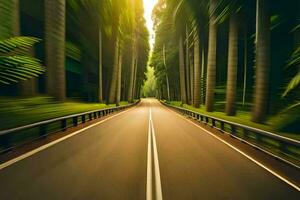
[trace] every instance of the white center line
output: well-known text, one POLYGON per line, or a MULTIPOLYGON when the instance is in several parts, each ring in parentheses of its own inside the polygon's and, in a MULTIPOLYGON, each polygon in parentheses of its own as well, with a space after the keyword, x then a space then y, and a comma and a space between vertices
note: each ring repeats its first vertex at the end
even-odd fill
POLYGON ((146 200, 152 200, 152 160, 151 139, 151 124, 150 120, 151 116, 151 112, 149 115, 148 136, 148 142, 147 159, 147 181, 146 196, 146 200))
POLYGON ((149 119, 148 138, 148 143, 147 162, 147 183, 146 200, 150 200, 154 199, 152 194, 153 190, 152 185, 153 185, 152 180, 153 175, 152 174, 152 151, 153 149, 154 168, 155 188, 155 199, 158 200, 162 200, 162 191, 160 173, 157 148, 155 133, 152 118, 152 111, 150 106, 149 113, 149 119))
POLYGON ((162 200, 162 191, 161 182, 160 173, 158 157, 157 147, 156 143, 156 139, 154 130, 153 121, 151 120, 152 133, 153 141, 153 145, 154 159, 154 163, 155 177, 156 193, 156 200, 162 200))

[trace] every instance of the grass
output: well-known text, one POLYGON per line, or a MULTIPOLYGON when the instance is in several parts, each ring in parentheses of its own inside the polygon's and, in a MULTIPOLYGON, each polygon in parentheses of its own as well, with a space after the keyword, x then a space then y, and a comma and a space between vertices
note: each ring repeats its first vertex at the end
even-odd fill
MULTIPOLYGON (((20 126, 36 122, 59 117, 79 113, 84 112, 116 106, 115 104, 105 105, 107 104, 93 103, 87 103, 75 101, 67 100, 66 102, 62 103, 54 101, 51 97, 43 97, 22 98, 0 97, 0 119, 1 121, 0 126, 0 130, 3 130, 20 126)), ((126 102, 122 102, 119 104, 124 105, 129 104, 126 102)))
MULTIPOLYGON (((204 105, 199 108, 195 108, 189 105, 183 104, 185 105, 181 105, 181 102, 175 101, 171 101, 173 102, 168 102, 172 105, 185 108, 194 111, 210 116, 218 118, 237 123, 245 125, 264 130, 269 131, 276 134, 288 137, 293 139, 300 140, 300 135, 298 134, 289 133, 285 132, 281 132, 277 131, 274 127, 276 127, 276 124, 279 120, 280 116, 276 116, 269 119, 265 124, 261 124, 257 123, 251 121, 251 114, 249 110, 250 109, 242 110, 238 110, 236 116, 228 116, 223 112, 218 110, 214 112, 207 112, 206 113, 204 105)), ((223 104, 223 102, 217 102, 217 104, 223 104)))

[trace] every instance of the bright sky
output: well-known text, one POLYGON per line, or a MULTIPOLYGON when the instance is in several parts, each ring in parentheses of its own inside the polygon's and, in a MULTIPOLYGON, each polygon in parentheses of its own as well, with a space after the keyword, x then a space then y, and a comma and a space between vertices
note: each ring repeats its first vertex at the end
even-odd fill
POLYGON ((156 4, 158 0, 143 0, 144 4, 144 9, 145 11, 144 16, 146 20, 148 31, 149 29, 150 37, 150 44, 151 50, 152 50, 155 40, 155 34, 153 28, 152 13, 153 9, 156 4))

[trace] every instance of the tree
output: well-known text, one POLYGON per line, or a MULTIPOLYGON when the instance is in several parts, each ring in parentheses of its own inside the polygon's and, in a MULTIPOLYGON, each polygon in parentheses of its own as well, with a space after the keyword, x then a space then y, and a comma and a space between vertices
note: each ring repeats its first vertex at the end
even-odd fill
POLYGON ((103 101, 103 60, 102 62, 103 56, 102 49, 103 44, 102 37, 102 31, 100 27, 99 30, 99 61, 98 66, 99 64, 98 71, 98 99, 99 103, 102 103, 103 101))
POLYGON ((184 56, 183 41, 181 36, 179 39, 179 70, 180 82, 180 86, 181 100, 183 104, 186 104, 187 102, 186 84, 185 81, 185 73, 184 60, 184 56))
POLYGON ((209 44, 208 49, 208 53, 207 74, 207 79, 206 98, 206 102, 205 100, 206 106, 206 111, 211 112, 213 111, 214 103, 214 93, 216 81, 216 63, 217 33, 217 22, 216 17, 214 13, 216 8, 216 0, 210 0, 209 11, 210 15, 209 26, 209 40, 208 44, 209 44))
POLYGON ((238 54, 238 27, 237 14, 235 13, 230 16, 229 29, 229 37, 228 58, 228 67, 227 78, 226 99, 226 114, 230 116, 235 115, 236 112, 235 105, 237 74, 238 54))
POLYGON ((269 4, 269 0, 257 0, 257 15, 256 24, 257 28, 256 33, 256 72, 254 98, 254 102, 252 114, 252 121, 257 122, 263 122, 266 118, 268 103, 269 83, 270 61, 270 21, 269 4))
POLYGON ((46 63, 47 69, 46 73, 47 85, 47 92, 58 100, 60 101, 64 101, 66 97, 66 89, 65 66, 65 0, 53 0, 49 1, 45 1, 45 21, 46 59, 46 63))
POLYGON ((119 64, 119 57, 120 49, 119 50, 120 43, 119 38, 117 35, 116 38, 114 50, 114 62, 112 72, 112 78, 111 78, 109 94, 108 99, 108 103, 111 104, 116 102, 117 86, 119 70, 120 65, 119 64))
POLYGON ((200 86, 201 70, 200 59, 200 48, 198 32, 197 30, 196 33, 194 45, 194 88, 194 102, 193 106, 197 108, 201 107, 200 106, 200 96, 201 91, 200 86))

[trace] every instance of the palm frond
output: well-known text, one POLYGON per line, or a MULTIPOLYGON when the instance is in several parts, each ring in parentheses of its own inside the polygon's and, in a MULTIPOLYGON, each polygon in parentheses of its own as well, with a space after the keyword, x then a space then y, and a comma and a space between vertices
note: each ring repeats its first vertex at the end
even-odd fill
POLYGON ((286 90, 285 91, 282 96, 284 97, 290 92, 298 86, 300 85, 300 70, 297 75, 292 78, 292 79, 287 86, 286 90))
POLYGON ((41 66, 41 62, 38 59, 27 56, 20 56, 16 55, 18 56, 0 56, 0 84, 7 84, 16 83, 21 80, 25 80, 29 79, 33 77, 36 77, 44 72, 46 70, 41 66))
POLYGON ((34 44, 40 41, 40 39, 33 37, 28 37, 23 36, 19 37, 15 37, 0 41, 0 54, 16 54, 23 55, 27 53, 34 44))

